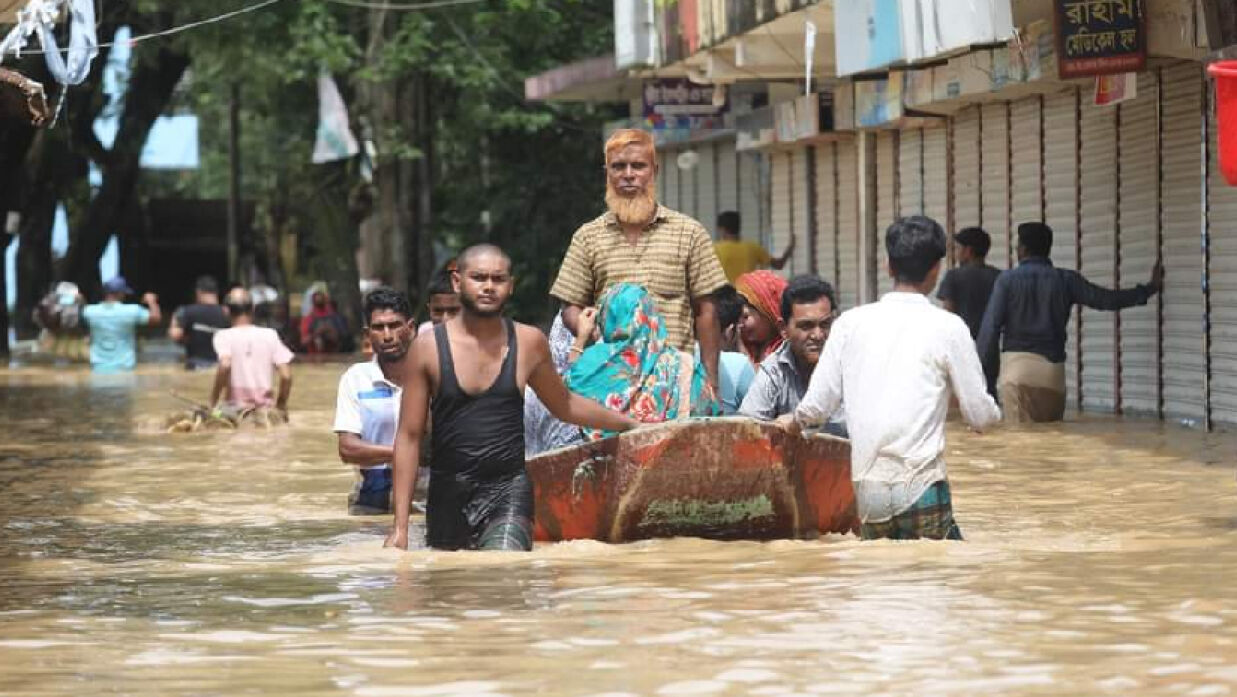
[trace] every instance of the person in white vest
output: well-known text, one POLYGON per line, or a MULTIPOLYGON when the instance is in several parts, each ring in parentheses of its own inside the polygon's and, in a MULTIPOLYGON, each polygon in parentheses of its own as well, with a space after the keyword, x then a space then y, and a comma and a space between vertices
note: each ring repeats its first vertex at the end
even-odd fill
POLYGON ((349 498, 349 514, 354 515, 376 515, 389 513, 391 509, 391 465, 394 439, 398 423, 406 356, 415 333, 410 303, 405 295, 388 287, 377 287, 367 295, 364 302, 365 329, 373 350, 373 359, 353 365, 343 375, 339 384, 334 429, 338 438, 338 452, 342 461, 358 468, 359 480, 349 498))

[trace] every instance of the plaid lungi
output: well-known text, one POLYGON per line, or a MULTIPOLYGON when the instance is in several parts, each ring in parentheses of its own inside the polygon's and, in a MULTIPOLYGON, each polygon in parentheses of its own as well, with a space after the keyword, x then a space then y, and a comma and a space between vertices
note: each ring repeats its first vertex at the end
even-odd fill
POLYGON ((860 533, 864 540, 878 539, 911 540, 924 538, 933 539, 963 540, 962 536, 953 516, 949 483, 945 479, 935 483, 907 510, 886 521, 874 523, 862 523, 860 533))

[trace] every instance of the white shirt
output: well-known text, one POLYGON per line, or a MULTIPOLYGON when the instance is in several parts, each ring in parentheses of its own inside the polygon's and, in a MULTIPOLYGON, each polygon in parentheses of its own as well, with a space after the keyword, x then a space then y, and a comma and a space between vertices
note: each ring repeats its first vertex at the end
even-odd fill
POLYGON ((945 480, 944 431, 951 387, 957 396, 963 417, 977 431, 1000 420, 1000 411, 988 392, 974 342, 962 318, 932 305, 926 297, 916 293, 894 292, 884 295, 879 302, 845 311, 835 322, 805 394, 794 415, 801 424, 820 424, 843 404, 852 444, 852 473, 859 515, 863 522, 883 522, 909 509, 934 482, 945 480))
MULTIPOLYGON (((363 441, 379 445, 393 445, 398 423, 402 389, 386 379, 376 359, 351 366, 341 378, 338 389, 337 406, 333 430, 337 433, 345 432, 359 435, 363 441)), ((385 463, 362 469, 387 468, 391 464, 385 463)))

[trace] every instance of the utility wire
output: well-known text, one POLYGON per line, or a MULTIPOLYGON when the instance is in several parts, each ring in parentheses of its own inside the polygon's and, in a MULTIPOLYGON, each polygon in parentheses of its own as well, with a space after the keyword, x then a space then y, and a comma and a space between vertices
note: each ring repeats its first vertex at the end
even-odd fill
MULTIPOLYGON (((174 27, 164 30, 134 37, 122 42, 115 41, 98 44, 99 48, 111 47, 120 44, 132 45, 152 39, 173 35, 195 28, 224 21, 234 17, 253 12, 275 4, 283 0, 265 0, 256 4, 216 16, 174 27)), ((19 54, 24 55, 43 55, 49 52, 45 50, 23 50, 19 54)), ((60 49, 60 53, 66 53, 68 48, 60 49)))
MULTIPOLYGON (((265 0, 256 4, 210 18, 198 21, 161 31, 132 38, 127 41, 130 45, 151 39, 172 35, 198 27, 219 22, 262 9, 282 1, 280 0, 265 0)), ((100 46, 110 46, 117 42, 113 42, 109 44, 103 44, 100 46)))
POLYGON ((419 11, 480 3, 486 0, 432 0, 421 3, 403 3, 375 2, 364 0, 326 0, 329 2, 342 5, 361 8, 400 11, 419 11))

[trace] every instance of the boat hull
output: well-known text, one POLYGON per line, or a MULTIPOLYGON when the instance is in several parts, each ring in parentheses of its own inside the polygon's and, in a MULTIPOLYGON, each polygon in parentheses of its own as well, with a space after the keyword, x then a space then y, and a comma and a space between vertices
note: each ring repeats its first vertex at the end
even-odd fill
POLYGON ((847 440, 824 436, 795 437, 771 424, 743 418, 719 418, 667 423, 599 441, 553 451, 529 459, 527 467, 535 489, 535 538, 540 541, 591 539, 617 543, 657 537, 692 536, 715 539, 813 538, 820 534, 855 532, 858 528, 850 470, 850 446, 847 440))

